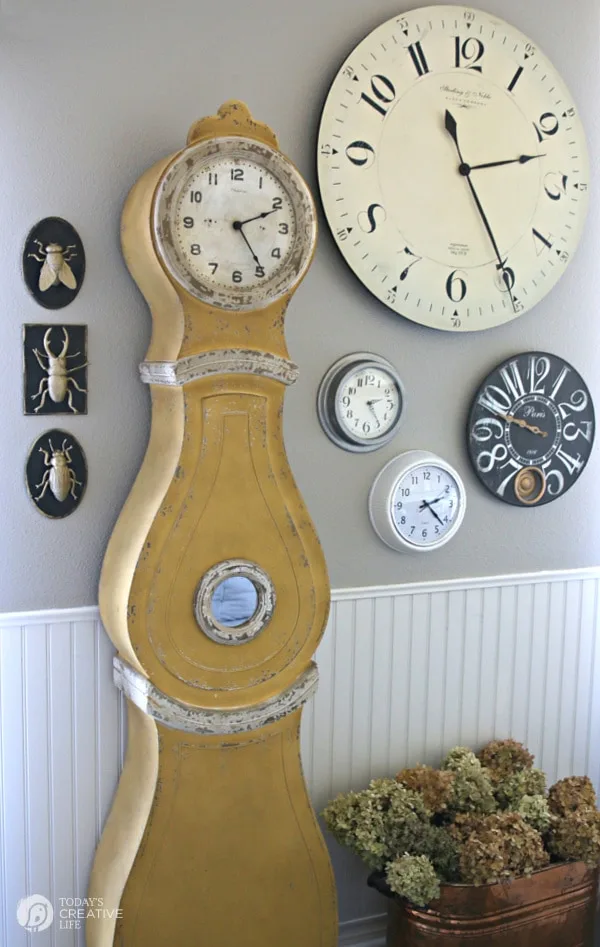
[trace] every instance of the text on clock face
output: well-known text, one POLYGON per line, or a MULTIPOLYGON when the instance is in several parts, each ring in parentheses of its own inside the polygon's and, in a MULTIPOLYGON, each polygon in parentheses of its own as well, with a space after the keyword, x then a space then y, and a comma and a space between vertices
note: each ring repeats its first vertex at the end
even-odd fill
POLYGON ((400 480, 396 486, 391 502, 392 517, 396 529, 404 539, 416 545, 428 545, 442 538, 452 526, 459 511, 460 500, 458 487, 455 480, 447 470, 430 465, 422 465, 409 470, 400 480))
POLYGON ((524 353, 508 360, 490 374, 476 396, 469 421, 469 450, 479 477, 499 498, 514 502, 515 477, 523 467, 540 467, 546 478, 546 495, 539 502, 548 502, 568 489, 582 472, 591 452, 594 434, 594 412, 590 395, 580 375, 562 359, 545 353, 524 353))
POLYGON ((520 32, 486 13, 443 5, 414 11, 380 26, 355 49, 333 83, 323 114, 319 142, 319 181, 327 218, 344 257, 366 286, 388 306, 420 323, 446 329, 469 330, 485 328, 512 319, 538 302, 560 277, 579 240, 587 204, 588 165, 584 134, 568 90, 548 60, 520 32))

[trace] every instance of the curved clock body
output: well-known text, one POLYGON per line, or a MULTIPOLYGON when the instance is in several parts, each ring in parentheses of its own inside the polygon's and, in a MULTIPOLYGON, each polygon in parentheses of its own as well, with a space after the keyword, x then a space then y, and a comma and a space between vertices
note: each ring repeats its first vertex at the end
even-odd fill
POLYGON ((318 144, 318 172, 322 200, 332 234, 345 260, 368 289, 394 311, 424 325, 445 330, 474 331, 504 323, 527 311, 546 295, 566 269, 579 240, 587 210, 588 164, 585 137, 572 97, 553 65, 525 35, 493 15, 469 8, 443 5, 412 10, 379 26, 352 51, 333 83, 323 111, 318 144))
POLYGON ((103 622, 116 648, 115 681, 128 697, 129 738, 125 766, 94 864, 89 893, 123 916, 89 920, 86 941, 89 947, 150 947, 211 945, 261 947, 333 947, 337 938, 334 882, 326 848, 310 805, 299 761, 300 708, 316 687, 316 668, 311 659, 327 620, 330 590, 322 550, 289 468, 282 438, 283 396, 299 372, 288 356, 283 332, 284 310, 314 253, 314 208, 301 177, 278 152, 274 132, 254 121, 243 104, 232 102, 192 127, 185 151, 155 165, 134 185, 123 212, 122 243, 128 267, 153 312, 153 336, 141 373, 152 394, 152 429, 144 463, 111 537, 101 575, 100 606, 103 622), (170 207, 162 201, 172 183, 170 207), (250 161, 247 140, 256 142, 250 161))
POLYGON ((573 485, 583 471, 592 450, 595 430, 594 408, 590 393, 580 374, 561 357, 543 352, 527 352, 513 356, 494 368, 484 380, 475 395, 468 420, 468 450, 476 474, 485 487, 497 498, 515 506, 543 505, 559 498, 573 485))

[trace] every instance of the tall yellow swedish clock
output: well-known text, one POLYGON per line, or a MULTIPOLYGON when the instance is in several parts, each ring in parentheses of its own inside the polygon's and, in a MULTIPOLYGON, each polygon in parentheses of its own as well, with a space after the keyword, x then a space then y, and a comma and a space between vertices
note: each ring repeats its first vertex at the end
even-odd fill
POLYGON ((130 191, 122 219, 122 243, 127 265, 153 313, 153 335, 141 375, 152 391, 152 428, 145 460, 110 540, 101 575, 100 605, 103 622, 117 649, 114 680, 127 697, 129 732, 127 755, 114 803, 98 848, 90 882, 90 897, 103 897, 106 917, 88 922, 87 947, 198 947, 333 947, 337 937, 335 894, 329 858, 306 792, 299 757, 300 708, 316 687, 318 670, 311 659, 328 617, 329 587, 322 550, 287 463, 282 436, 283 396, 298 374, 286 350, 283 325, 286 306, 311 262, 316 240, 316 216, 310 193, 295 167, 280 153, 274 132, 253 120, 244 104, 229 101, 216 115, 193 124, 185 149, 150 168, 130 191))

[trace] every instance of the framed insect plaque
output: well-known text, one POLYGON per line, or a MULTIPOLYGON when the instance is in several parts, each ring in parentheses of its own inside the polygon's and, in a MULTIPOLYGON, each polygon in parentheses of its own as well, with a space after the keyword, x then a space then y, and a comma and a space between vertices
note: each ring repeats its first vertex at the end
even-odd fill
POLYGON ((87 325, 62 325, 28 324, 23 326, 24 411, 25 415, 74 414, 87 414, 87 325))
POLYGON ((40 512, 50 518, 63 518, 74 512, 81 502, 87 483, 87 466, 84 452, 76 439, 65 430, 54 429, 45 432, 35 442, 30 451, 26 466, 26 482, 28 494, 40 512))
POLYGON ((38 303, 48 309, 60 309, 72 302, 80 290, 85 274, 85 255, 82 242, 77 232, 70 223, 60 217, 48 217, 38 222, 29 233, 23 251, 23 275, 27 287, 38 303))

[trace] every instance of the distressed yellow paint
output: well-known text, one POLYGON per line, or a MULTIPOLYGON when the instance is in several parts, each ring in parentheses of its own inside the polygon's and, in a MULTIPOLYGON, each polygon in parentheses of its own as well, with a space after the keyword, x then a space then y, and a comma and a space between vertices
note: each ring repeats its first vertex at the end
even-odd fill
MULTIPOLYGON (((289 468, 282 438, 283 383, 255 374, 223 374, 203 377, 182 387, 152 386, 152 426, 147 455, 107 547, 100 585, 100 607, 105 626, 120 655, 169 697, 195 708, 212 710, 250 709, 288 690, 308 668, 328 617, 329 587, 322 550, 289 468), (273 617, 261 634, 241 646, 229 647, 213 642, 197 627, 192 602, 200 577, 214 564, 232 558, 254 561, 271 576, 277 597, 273 617)), ((307 796, 299 759, 300 709, 259 729, 229 736, 203 736, 164 727, 131 704, 127 761, 93 867, 89 896, 102 898, 108 911, 120 909, 121 919, 88 920, 87 945, 96 947, 333 947, 337 938, 335 891, 327 852, 307 796)), ((154 321, 148 361, 168 361, 219 349, 241 348, 288 358, 283 329, 285 311, 293 291, 265 309, 240 313, 220 311, 191 297, 167 274, 156 254, 150 227, 153 194, 171 156, 147 171, 133 188, 123 212, 122 241, 126 263, 147 301, 154 321)), ((187 143, 209 137, 241 135, 278 147, 274 132, 253 120, 243 103, 229 102, 216 115, 193 124, 187 143)))

